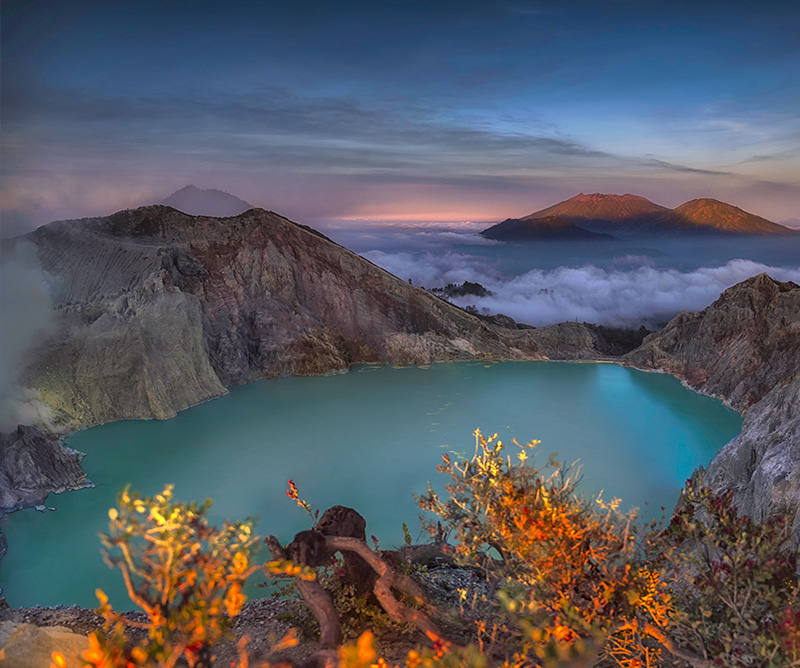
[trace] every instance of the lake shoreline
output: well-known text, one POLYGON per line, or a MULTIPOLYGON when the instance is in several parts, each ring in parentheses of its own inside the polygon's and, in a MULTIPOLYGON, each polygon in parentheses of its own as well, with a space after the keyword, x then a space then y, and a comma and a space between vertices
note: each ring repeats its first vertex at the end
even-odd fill
MULTIPOLYGON (((476 363, 498 363, 509 362, 530 363, 534 362, 572 364, 611 364, 634 369, 647 373, 654 373, 670 375, 677 378, 685 388, 697 394, 718 400, 731 409, 736 410, 724 397, 705 392, 694 387, 685 380, 662 369, 644 368, 631 364, 620 356, 616 358, 608 357, 593 359, 502 359, 470 360, 476 363)), ((82 470, 72 487, 49 490, 42 496, 34 500, 19 503, 11 507, 0 507, 0 561, 8 551, 8 543, 2 529, 5 518, 15 512, 32 509, 40 512, 55 511, 45 505, 50 495, 60 495, 70 492, 93 488, 97 485, 88 479, 86 472, 82 470)), ((370 363, 354 363, 341 370, 333 370, 323 374, 314 375, 306 374, 292 377, 325 377, 350 373, 352 369, 359 366, 405 368, 424 368, 434 364, 446 364, 463 363, 468 361, 440 360, 425 364, 412 364, 401 367, 392 364, 370 363)), ((49 438, 49 448, 55 444, 68 453, 75 453, 81 461, 86 455, 65 445, 65 440, 76 433, 103 425, 85 425, 49 438)), ((227 387, 225 395, 209 397, 180 411, 174 416, 166 419, 172 420, 185 411, 226 397, 232 388, 250 385, 275 378, 262 378, 251 382, 227 387)), ((145 417, 133 421, 156 421, 157 418, 145 417)), ((120 420, 102 424, 111 424, 128 420, 120 420)), ((0 600, 2 597, 2 590, 0 586, 0 600)), ((735 411, 741 415, 741 411, 735 411)))
MULTIPOLYGON (((113 423, 80 432, 70 446, 89 453, 87 473, 98 485, 100 495, 64 497, 57 507, 70 515, 23 518, 7 527, 10 549, 3 579, 11 583, 26 553, 38 549, 45 555, 61 548, 76 556, 90 551, 121 486, 128 483, 148 496, 170 481, 183 498, 214 497, 217 519, 261 513, 263 522, 258 531, 289 537, 306 526, 281 527, 298 519, 281 494, 287 478, 295 478, 314 503, 372 509, 366 518, 383 543, 403 540, 397 531, 403 521, 411 523, 420 512, 412 501, 412 492, 423 492, 427 481, 440 482, 434 471, 441 452, 471 451, 473 428, 500 433, 503 442, 541 440, 540 463, 556 450, 564 462, 581 459, 586 475, 585 492, 591 497, 603 488, 649 516, 660 515, 659 506, 673 507, 682 483, 698 465, 706 465, 718 448, 740 431, 740 418, 717 402, 710 404, 672 378, 643 373, 619 364, 573 364, 557 361, 545 365, 480 361, 396 369, 391 365, 363 365, 335 378, 285 378, 233 388, 227 399, 182 414, 175 420, 113 423), (629 482, 617 474, 628 464, 640 472, 629 482), (653 423, 662 424, 655 439, 649 434, 653 423), (224 443, 236 441, 236 456, 224 443), (298 443, 285 451, 278 443, 298 443), (392 452, 403 452, 402 460, 392 459, 392 452), (724 432, 716 431, 725 413, 724 432)), ((45 597, 27 598, 28 603, 78 602, 82 599, 45 597)), ((6 595, 18 605, 23 602, 8 585, 6 595)), ((25 571, 35 576, 32 563, 25 571)))
MULTIPOLYGON (((795 537, 800 543, 800 467, 792 455, 800 441, 800 375, 797 360, 800 349, 797 333, 800 287, 792 283, 779 283, 763 273, 725 291, 716 302, 702 312, 681 314, 660 331, 647 337, 642 345, 626 355, 614 358, 602 357, 595 361, 673 376, 698 395, 721 398, 724 404, 745 417, 740 433, 717 451, 707 469, 705 482, 715 491, 733 489, 735 502, 742 513, 761 521, 782 508, 788 510, 795 537), (734 346, 735 355, 728 354, 728 346, 734 346)), ((575 362, 575 356, 568 359, 531 359, 518 361, 575 362)), ((472 358, 474 362, 493 362, 498 360, 472 358)), ((582 355, 582 361, 588 361, 590 355, 582 355)))

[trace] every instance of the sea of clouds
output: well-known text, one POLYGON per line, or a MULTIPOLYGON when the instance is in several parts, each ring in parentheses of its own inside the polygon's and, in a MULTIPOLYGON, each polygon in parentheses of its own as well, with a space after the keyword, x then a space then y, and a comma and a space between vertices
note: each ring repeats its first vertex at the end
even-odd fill
POLYGON ((365 257, 398 277, 428 288, 469 281, 480 283, 494 294, 482 298, 469 296, 452 300, 460 306, 473 305, 486 314, 503 313, 522 323, 540 326, 565 321, 582 321, 611 326, 637 327, 643 324, 651 328, 659 327, 679 312, 701 310, 713 302, 724 289, 764 271, 777 280, 800 282, 800 267, 776 267, 745 259, 735 259, 719 266, 702 267, 687 271, 655 267, 646 257, 622 256, 609 267, 590 265, 532 270, 517 276, 506 276, 487 264, 484 258, 451 251, 440 253, 387 252, 375 250, 364 253, 365 257))

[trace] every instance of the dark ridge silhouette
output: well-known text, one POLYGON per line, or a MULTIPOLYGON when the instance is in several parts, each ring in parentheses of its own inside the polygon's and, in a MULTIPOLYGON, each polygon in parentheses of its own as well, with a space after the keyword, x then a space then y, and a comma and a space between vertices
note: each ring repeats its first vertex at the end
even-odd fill
POLYGON ((161 203, 191 215, 200 215, 216 217, 230 217, 235 216, 255 207, 247 202, 226 192, 215 189, 201 189, 191 185, 187 185, 164 199, 161 203))
POLYGON ((541 218, 508 219, 481 232, 482 236, 492 239, 501 240, 608 240, 615 239, 611 235, 603 233, 593 232, 576 225, 567 217, 554 215, 541 218))

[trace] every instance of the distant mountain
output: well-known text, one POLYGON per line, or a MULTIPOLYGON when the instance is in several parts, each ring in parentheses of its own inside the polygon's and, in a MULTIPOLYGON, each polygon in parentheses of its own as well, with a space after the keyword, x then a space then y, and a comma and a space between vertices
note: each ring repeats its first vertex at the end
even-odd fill
POLYGON ((215 189, 200 189, 191 184, 173 193, 160 203, 191 215, 200 215, 216 217, 229 217, 238 215, 255 207, 247 202, 226 192, 215 189))
POLYGON ((607 221, 614 221, 628 225, 643 219, 651 220, 656 216, 670 211, 665 207, 658 205, 643 197, 630 194, 621 195, 596 193, 588 194, 581 193, 569 199, 552 206, 533 213, 525 217, 529 219, 555 215, 562 216, 572 219, 607 221))
POLYGON ((786 227, 745 211, 735 206, 710 198, 703 198, 689 201, 672 210, 672 214, 667 220, 675 220, 676 225, 684 224, 704 230, 736 234, 792 234, 797 232, 786 227))
POLYGON ((554 215, 538 218, 509 219, 480 232, 482 236, 497 240, 582 240, 610 240, 615 238, 608 234, 593 232, 577 226, 568 217, 554 215))
MULTIPOLYGON (((564 220, 585 231, 623 236, 637 235, 712 234, 796 234, 796 230, 772 222, 731 205, 708 198, 692 200, 672 210, 654 203, 643 197, 630 194, 621 195, 596 193, 588 194, 581 193, 571 198, 519 219, 512 219, 483 230, 480 234, 492 239, 522 239, 523 221, 527 221, 529 227, 534 228, 544 219, 556 218, 563 222, 557 223, 567 230, 564 220)), ((532 236, 526 238, 546 238, 532 236)))

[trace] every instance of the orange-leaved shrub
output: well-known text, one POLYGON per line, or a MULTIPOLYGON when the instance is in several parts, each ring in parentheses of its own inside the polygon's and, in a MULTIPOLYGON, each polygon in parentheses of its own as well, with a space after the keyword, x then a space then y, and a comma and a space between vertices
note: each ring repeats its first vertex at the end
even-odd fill
MULTIPOLYGON (((207 517, 212 501, 183 503, 172 500, 172 486, 166 486, 162 492, 152 497, 143 497, 127 488, 120 494, 117 507, 109 510, 109 531, 101 535, 105 560, 111 567, 120 569, 129 597, 147 616, 146 623, 124 619, 112 609, 105 594, 99 589, 100 611, 105 621, 104 632, 91 634, 89 650, 83 654, 86 665, 99 668, 185 665, 202 668, 212 665, 213 646, 225 636, 233 619, 245 602, 242 587, 247 577, 262 566, 252 564, 256 541, 252 521, 226 522, 220 527, 211 526, 207 517), (128 627, 141 627, 139 639, 132 639, 128 627)), ((275 570, 285 570, 286 564, 273 564, 275 570)))
MULTIPOLYGON (((544 467, 535 466, 536 441, 510 451, 494 436, 487 439, 477 432, 474 456, 454 461, 446 455, 439 471, 450 475, 444 498, 431 489, 418 499, 421 507, 436 514, 440 523, 456 540, 455 552, 463 564, 479 564, 501 584, 497 614, 482 630, 491 628, 492 650, 510 665, 561 665, 565 661, 582 661, 586 664, 629 668, 667 666, 757 666, 765 668, 800 666, 800 607, 796 566, 797 549, 791 544, 789 522, 779 516, 760 524, 738 514, 730 493, 719 495, 690 482, 683 494, 680 507, 668 528, 638 527, 633 512, 621 513, 618 501, 586 500, 575 493, 580 471, 574 466, 564 466, 552 457, 544 467)), ((441 530, 428 523, 431 533, 441 530)))
POLYGON ((456 541, 456 553, 463 563, 481 563, 492 577, 499 578, 503 586, 499 596, 502 603, 506 658, 516 665, 535 665, 540 661, 559 662, 582 655, 595 655, 622 666, 653 665, 661 648, 644 638, 643 626, 664 627, 671 594, 658 575, 647 567, 634 514, 620 512, 619 501, 585 500, 576 494, 580 469, 562 465, 553 458, 542 468, 535 466, 536 441, 522 446, 515 442, 512 453, 495 436, 487 439, 478 431, 473 458, 454 462, 446 454, 439 470, 450 475, 446 498, 429 489, 418 501, 424 509, 434 512, 456 541))
MULTIPOLYGON (((404 660, 407 668, 573 667, 670 668, 676 667, 800 668, 800 601, 798 597, 797 554, 786 518, 774 517, 761 524, 738 514, 731 493, 715 494, 702 486, 700 478, 688 482, 668 527, 638 525, 634 512, 621 512, 619 500, 586 499, 577 494, 579 469, 551 459, 543 466, 536 465, 537 442, 509 447, 476 431, 474 456, 453 460, 447 454, 438 470, 450 476, 445 496, 430 489, 417 501, 437 519, 427 525, 432 534, 449 533, 459 562, 480 570, 496 585, 497 598, 473 602, 479 618, 467 647, 439 640, 435 646, 411 651, 404 660)), ((223 638, 245 601, 241 584, 255 570, 312 579, 316 572, 287 561, 253 565, 254 539, 250 521, 211 526, 206 517, 210 504, 177 504, 169 487, 153 498, 143 498, 126 490, 110 513, 109 533, 102 537, 108 563, 121 570, 131 600, 147 613, 146 638, 134 639, 121 616, 113 611, 103 593, 98 591, 105 623, 104 633, 94 634, 85 657, 88 666, 211 666, 214 644, 223 638)), ((376 652, 370 631, 338 651, 341 668, 389 668, 376 652)), ((290 482, 290 496, 316 521, 315 515, 290 482)))

